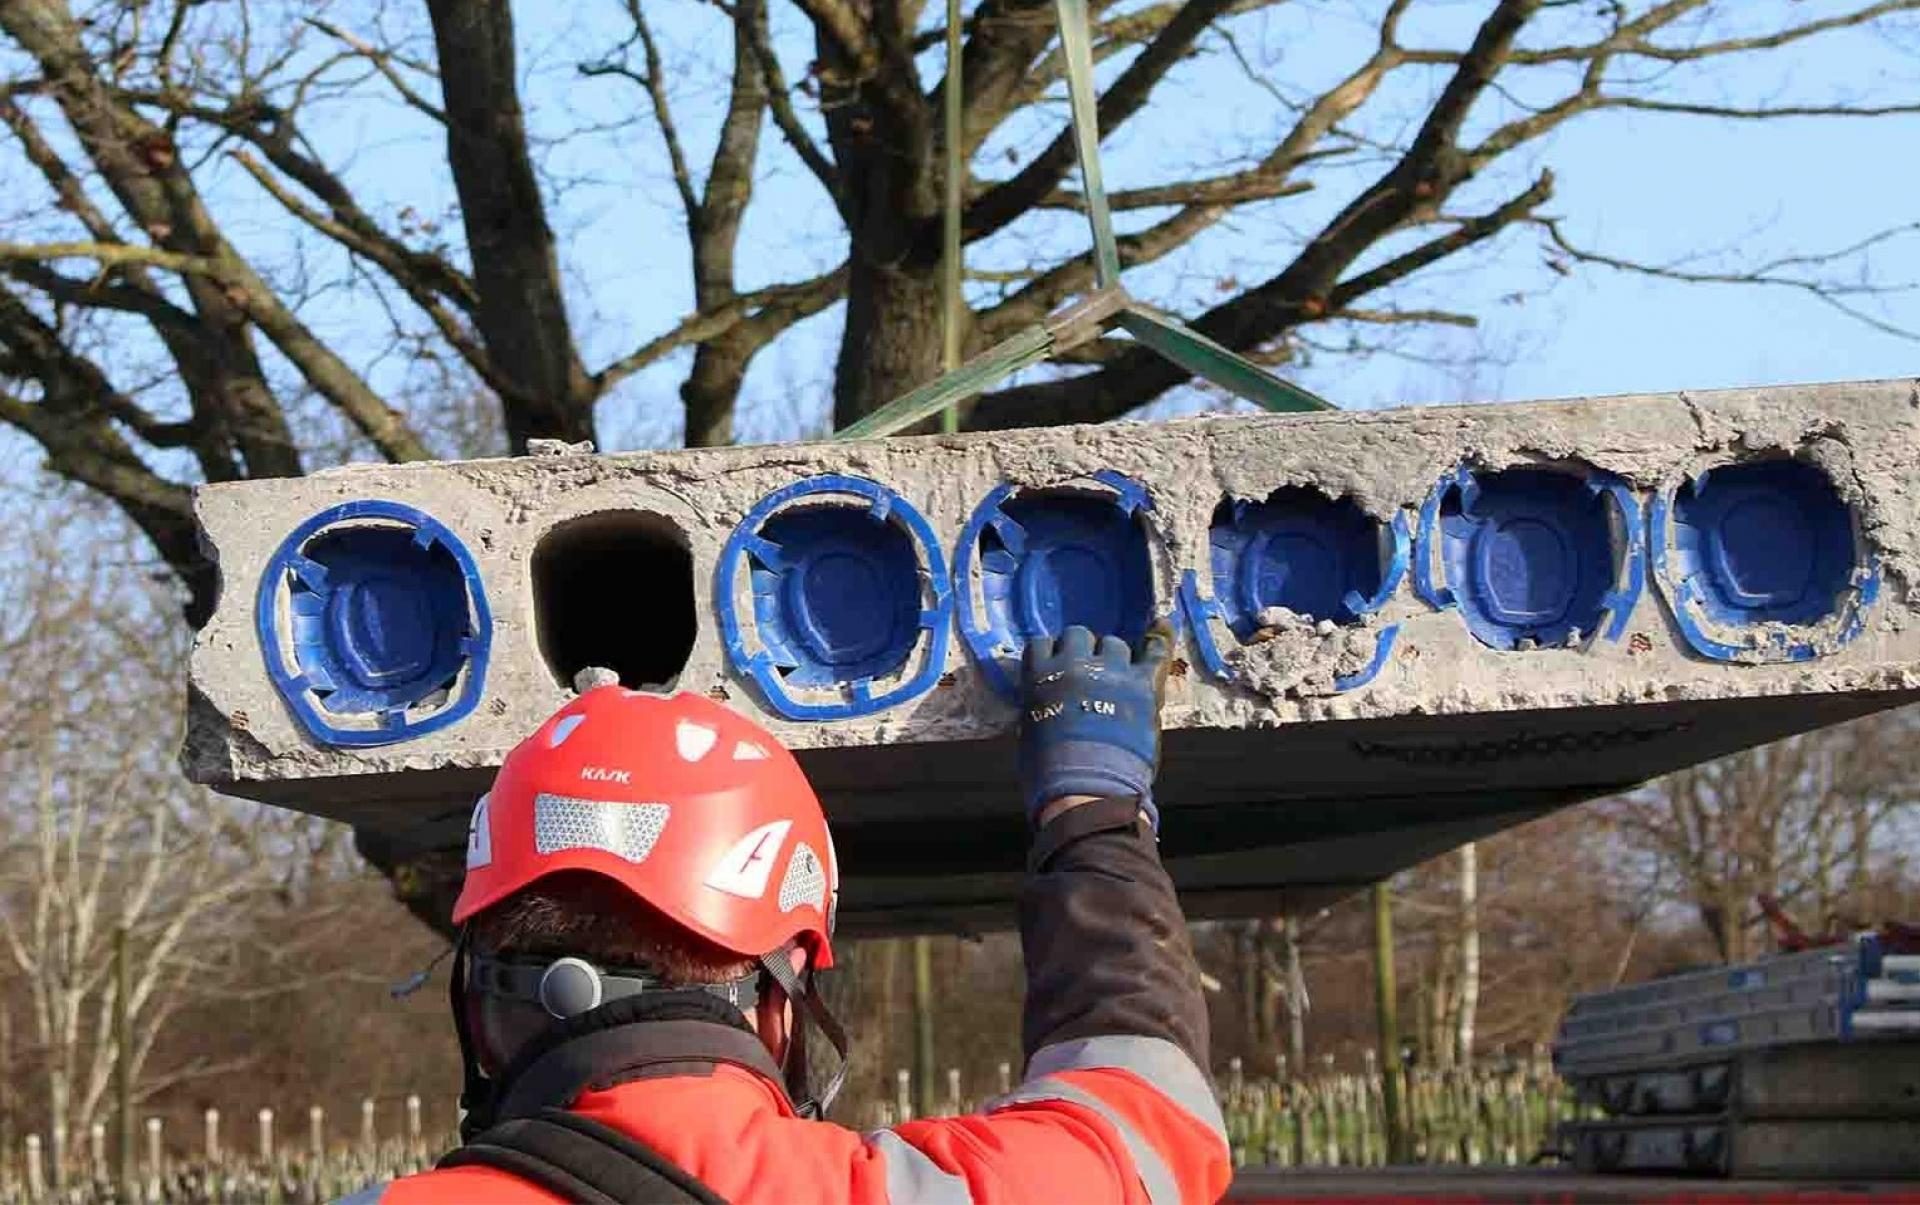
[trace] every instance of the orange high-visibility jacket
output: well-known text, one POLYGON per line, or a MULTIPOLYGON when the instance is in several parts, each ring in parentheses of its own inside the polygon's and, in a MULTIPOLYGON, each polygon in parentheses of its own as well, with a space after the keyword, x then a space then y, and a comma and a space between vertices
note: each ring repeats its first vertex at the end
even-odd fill
MULTIPOLYGON (((771 1059, 748 1030, 700 1021, 639 1022, 596 1036, 603 1065, 556 1076, 536 1062, 523 1073, 540 1090, 509 1095, 509 1113, 559 1105, 637 1139, 735 1205, 1107 1205, 1203 1205, 1222 1196, 1231 1172, 1224 1124, 1206 1072, 1207 1022, 1198 974, 1174 892, 1133 799, 1087 803, 1053 820, 1037 835, 1020 915, 1028 983, 1024 1027, 1028 1058, 1023 1083, 976 1115, 915 1121, 867 1134, 796 1116, 771 1059)), ((563 1199, 502 1170, 463 1165, 407 1177, 348 1198, 352 1205, 514 1205, 563 1199)))

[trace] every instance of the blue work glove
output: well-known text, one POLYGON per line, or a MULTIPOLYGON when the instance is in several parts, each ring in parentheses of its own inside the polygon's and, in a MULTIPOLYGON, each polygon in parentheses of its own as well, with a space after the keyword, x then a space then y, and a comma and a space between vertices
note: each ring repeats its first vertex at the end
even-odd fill
POLYGON ((1111 635, 1098 641, 1085 627, 1070 627, 1058 638, 1034 637, 1025 650, 1019 765, 1027 816, 1033 822, 1048 803, 1069 796, 1136 796, 1157 833, 1159 816, 1150 794, 1160 751, 1160 714, 1172 643, 1171 627, 1163 619, 1146 632, 1137 655, 1123 639, 1111 635))

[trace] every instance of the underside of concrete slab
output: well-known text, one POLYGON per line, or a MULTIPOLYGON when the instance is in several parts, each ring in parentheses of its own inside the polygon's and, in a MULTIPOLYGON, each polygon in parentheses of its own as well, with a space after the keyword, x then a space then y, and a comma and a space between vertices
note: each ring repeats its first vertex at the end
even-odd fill
POLYGON ((845 875, 848 928, 983 927, 1008 917, 1023 843, 1011 782, 1012 687, 1025 640, 1075 622, 1130 636, 1161 615, 1181 628, 1161 783, 1165 849, 1197 913, 1263 911, 1325 899, 1477 836, 1735 749, 1897 705, 1920 694, 1920 638, 1909 593, 1920 550, 1920 499, 1909 479, 1920 445, 1920 392, 1900 381, 1533 404, 1209 419, 851 443, 366 467, 201 489, 196 513, 222 572, 223 598, 195 644, 187 768, 221 790, 452 846, 503 753, 566 699, 578 669, 608 665, 632 688, 700 691, 755 716, 798 752, 834 817, 845 875))

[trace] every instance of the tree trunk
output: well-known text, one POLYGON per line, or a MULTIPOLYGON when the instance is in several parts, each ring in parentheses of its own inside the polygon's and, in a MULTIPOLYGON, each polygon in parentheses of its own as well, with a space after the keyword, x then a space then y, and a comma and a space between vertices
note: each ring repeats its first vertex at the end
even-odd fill
POLYGON ((1252 940, 1256 994, 1254 998, 1253 1035, 1258 1052, 1270 1058, 1276 1047, 1276 1029, 1277 997, 1283 992, 1283 985, 1277 981, 1272 956, 1272 943, 1280 927, 1278 919, 1253 921, 1252 940))
POLYGON ((1415 1011, 1420 1025, 1419 1048, 1422 1057, 1438 1068, 1445 1069, 1452 1065, 1450 1022, 1453 1005, 1450 961, 1453 951, 1448 943, 1442 942, 1435 950, 1433 964, 1425 981, 1415 987, 1415 1011))
POLYGON ((1470 841, 1460 849, 1459 896, 1459 975, 1457 1028, 1453 1043, 1454 1065, 1469 1068, 1472 1064, 1480 979, 1480 936, 1478 922, 1478 870, 1477 845, 1470 841))
POLYGON ((1397 990, 1395 979, 1391 897, 1388 883, 1380 882, 1372 888, 1374 921, 1377 1027, 1383 1105, 1389 1163, 1402 1163, 1408 1158, 1401 1096, 1401 1069, 1397 990))
POLYGON ((834 427, 841 428, 914 388, 935 378, 941 372, 943 337, 940 319, 940 279, 937 253, 925 262, 894 264, 877 262, 862 252, 857 238, 847 291, 847 319, 836 366, 834 427))
POLYGON ((48 1103, 49 1149, 52 1177, 56 1190, 63 1191, 67 1184, 68 1141, 68 1112, 71 1106, 68 1076, 56 1060, 50 1064, 48 1072, 48 1103))
POLYGON ((1734 962, 1733 941, 1730 919, 1721 903, 1716 900, 1709 900, 1700 902, 1699 907, 1702 922, 1714 943, 1716 952, 1722 964, 1734 962))
POLYGON ((835 38, 821 31, 818 41, 822 107, 835 162, 848 186, 842 202, 849 238, 845 325, 836 365, 834 425, 840 428, 939 374, 942 362, 942 195, 936 157, 935 111, 910 73, 910 25, 897 24, 907 9, 856 0, 854 8, 871 10, 876 37, 883 45, 879 64, 853 64, 835 38))
POLYGON ((115 1108, 115 1182, 130 1198, 133 1194, 134 1140, 134 1046, 131 1004, 133 985, 129 929, 124 923, 115 928, 113 945, 115 979, 113 1016, 114 1036, 115 1108))
POLYGON ((430 0, 427 6, 434 30, 447 120, 447 155, 459 199, 479 302, 476 319, 491 359, 512 382, 514 396, 502 398, 509 438, 515 452, 523 452, 529 437, 550 437, 575 442, 593 438, 592 384, 579 357, 567 317, 553 233, 548 225, 520 103, 510 0, 430 0))
POLYGON ((1288 1022, 1287 1056, 1292 1075, 1303 1075, 1305 1071, 1304 1015, 1307 1005, 1304 974, 1301 961, 1298 923, 1296 918, 1290 915, 1284 919, 1282 932, 1285 950, 1287 981, 1285 994, 1288 1022))
POLYGON ((938 1110, 932 967, 932 937, 918 936, 913 939, 913 1011, 915 1024, 913 1065, 915 1111, 919 1117, 934 1116, 938 1110))
POLYGON ((751 352, 742 354, 722 339, 702 344, 696 350, 692 369, 680 388, 685 417, 685 444, 689 447, 719 447, 732 443, 735 408, 751 352))
POLYGON ((1238 968, 1238 983, 1241 994, 1241 1008, 1246 1033, 1253 1039, 1258 1029, 1256 1018, 1259 1011, 1261 980, 1259 964, 1258 921, 1247 921, 1238 926, 1234 936, 1238 968))

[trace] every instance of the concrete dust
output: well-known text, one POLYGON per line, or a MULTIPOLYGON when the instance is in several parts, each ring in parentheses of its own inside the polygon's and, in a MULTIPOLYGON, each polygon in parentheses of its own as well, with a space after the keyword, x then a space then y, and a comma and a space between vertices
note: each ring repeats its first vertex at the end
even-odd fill
POLYGON ((1317 621, 1280 606, 1260 612, 1260 628, 1245 644, 1235 644, 1221 656, 1236 684, 1273 702, 1288 697, 1322 696, 1335 693, 1337 680, 1362 672, 1374 657, 1379 632, 1369 616, 1356 625, 1340 626, 1329 620, 1317 621))

